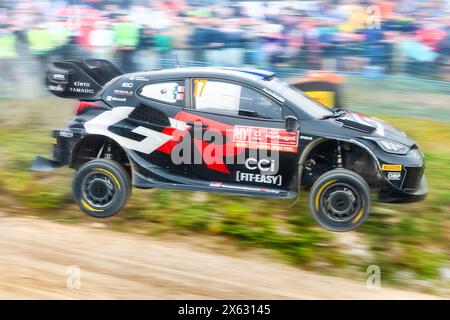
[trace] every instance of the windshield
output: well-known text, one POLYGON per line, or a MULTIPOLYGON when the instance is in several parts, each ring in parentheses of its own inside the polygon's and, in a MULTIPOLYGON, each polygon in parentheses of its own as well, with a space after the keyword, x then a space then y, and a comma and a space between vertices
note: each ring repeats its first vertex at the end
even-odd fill
POLYGON ((277 78, 275 78, 269 81, 269 88, 279 94, 284 98, 288 100, 309 115, 316 119, 320 119, 334 113, 329 109, 318 102, 305 95, 303 92, 291 85, 277 78))

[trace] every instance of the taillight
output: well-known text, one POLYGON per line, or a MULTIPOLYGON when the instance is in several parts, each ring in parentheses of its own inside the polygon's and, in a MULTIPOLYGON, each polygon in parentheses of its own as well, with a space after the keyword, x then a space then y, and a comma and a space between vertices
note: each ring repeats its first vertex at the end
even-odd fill
POLYGON ((91 102, 81 101, 80 100, 76 113, 79 114, 85 109, 88 108, 98 108, 101 107, 96 104, 91 102))

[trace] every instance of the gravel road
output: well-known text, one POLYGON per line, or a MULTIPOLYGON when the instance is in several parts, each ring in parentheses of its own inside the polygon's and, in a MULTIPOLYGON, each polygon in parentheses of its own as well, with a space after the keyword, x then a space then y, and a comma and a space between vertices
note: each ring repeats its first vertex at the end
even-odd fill
POLYGON ((0 299, 232 299, 416 299, 435 298, 430 295, 388 288, 368 289, 364 278, 357 281, 321 275, 293 267, 256 254, 242 255, 230 255, 199 247, 189 242, 177 240, 160 240, 148 237, 115 232, 82 224, 68 225, 30 217, 22 218, 0 215, 0 299), (81 273, 80 282, 73 281, 78 268, 81 273), (67 289, 68 282, 72 287, 80 284, 80 288, 67 289))

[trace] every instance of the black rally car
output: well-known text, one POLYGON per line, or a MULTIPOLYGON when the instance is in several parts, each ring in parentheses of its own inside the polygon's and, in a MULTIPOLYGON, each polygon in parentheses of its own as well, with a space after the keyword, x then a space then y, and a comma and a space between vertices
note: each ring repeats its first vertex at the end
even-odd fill
POLYGON ((274 198, 297 199, 301 188, 310 189, 310 204, 312 215, 322 226, 335 231, 348 231, 362 224, 369 215, 371 198, 370 191, 378 194, 379 202, 415 202, 426 198, 427 188, 424 173, 424 157, 416 144, 400 130, 381 120, 346 110, 330 110, 274 76, 271 72, 249 69, 225 68, 180 68, 125 74, 103 59, 55 62, 47 75, 47 88, 58 97, 79 99, 77 114, 66 129, 53 131, 54 143, 53 160, 38 157, 33 164, 33 170, 46 171, 67 165, 77 170, 73 182, 73 191, 76 201, 84 212, 95 217, 107 217, 116 213, 125 205, 131 194, 132 186, 140 188, 169 188, 274 198))

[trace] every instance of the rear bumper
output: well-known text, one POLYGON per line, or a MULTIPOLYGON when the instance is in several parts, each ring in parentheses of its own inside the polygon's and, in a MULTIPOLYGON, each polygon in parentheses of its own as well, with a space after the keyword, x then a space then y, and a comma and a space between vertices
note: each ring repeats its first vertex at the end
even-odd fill
POLYGON ((81 136, 80 132, 69 129, 63 129, 61 130, 53 130, 52 135, 55 140, 53 147, 53 159, 65 165, 69 165, 72 160, 72 152, 76 144, 79 140, 81 136))
POLYGON ((421 179, 419 187, 416 191, 412 192, 408 192, 397 189, 391 188, 383 189, 379 192, 378 197, 379 202, 390 203, 410 203, 419 202, 425 200, 428 194, 428 187, 426 177, 424 174, 421 179))
POLYGON ((32 171, 39 172, 47 172, 52 171, 61 167, 65 165, 60 162, 55 160, 51 160, 43 157, 42 156, 38 156, 33 162, 31 168, 32 171))
POLYGON ((80 132, 73 131, 69 129, 65 129, 61 130, 52 130, 53 144, 53 150, 52 154, 54 159, 50 159, 40 156, 36 157, 32 164, 31 169, 32 171, 43 172, 53 171, 54 170, 67 165, 70 165, 72 160, 72 152, 74 147, 78 141, 81 136, 80 132))

